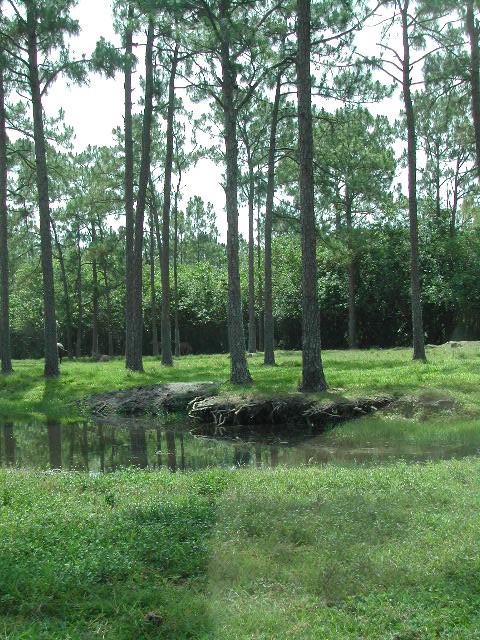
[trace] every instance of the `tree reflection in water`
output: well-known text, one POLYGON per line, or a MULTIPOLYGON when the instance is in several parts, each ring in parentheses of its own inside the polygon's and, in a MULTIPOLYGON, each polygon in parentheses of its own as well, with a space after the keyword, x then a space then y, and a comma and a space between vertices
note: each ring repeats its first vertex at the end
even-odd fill
POLYGON ((161 429, 158 425, 156 428, 156 435, 157 457, 157 463, 159 468, 163 467, 162 466, 162 431, 161 429))
POLYGON ((0 464, 46 469, 75 469, 79 471, 108 472, 129 466, 159 468, 163 465, 172 471, 212 467, 253 466, 257 468, 282 465, 357 464, 380 464, 384 461, 399 459, 415 462, 433 459, 461 458, 470 455, 478 455, 480 450, 480 434, 476 421, 472 421, 471 430, 463 427, 463 431, 453 432, 451 440, 447 442, 436 439, 435 433, 428 439, 413 442, 411 433, 406 434, 402 421, 395 440, 392 426, 377 433, 371 428, 368 432, 368 439, 356 430, 347 440, 340 430, 302 439, 296 435, 296 441, 271 441, 271 435, 263 443, 258 433, 255 441, 216 439, 191 435, 186 426, 163 423, 151 417, 135 417, 109 423, 104 422, 95 424, 86 422, 75 425, 62 425, 52 420, 44 424, 21 424, 10 422, 0 424, 0 464))
POLYGON ((15 446, 14 427, 12 423, 5 423, 4 426, 5 452, 6 465, 11 466, 15 465, 15 446))
POLYGON ((164 431, 167 445, 167 465, 169 469, 173 472, 175 472, 177 467, 176 456, 175 433, 173 430, 168 429, 164 431))
POLYGON ((105 440, 104 436, 103 425, 99 423, 98 428, 99 449, 100 461, 100 469, 103 474, 105 471, 105 440))
POLYGON ((87 439, 88 433, 87 429, 88 427, 86 423, 85 423, 82 430, 81 451, 84 462, 84 467, 87 472, 89 470, 88 451, 88 437, 87 439))
POLYGON ((62 436, 61 424, 56 422, 47 422, 48 442, 50 469, 62 469, 61 435, 62 436))
POLYGON ((142 425, 132 425, 129 430, 130 432, 130 465, 145 469, 148 465, 146 440, 145 429, 142 425))

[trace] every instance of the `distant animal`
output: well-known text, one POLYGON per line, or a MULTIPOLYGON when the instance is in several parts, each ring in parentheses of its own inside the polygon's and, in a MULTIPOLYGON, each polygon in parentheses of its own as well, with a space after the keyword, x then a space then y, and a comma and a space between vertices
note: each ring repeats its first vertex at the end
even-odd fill
POLYGON ((112 357, 108 355, 104 354, 105 355, 101 355, 98 359, 98 362, 108 362, 112 360, 112 357))
POLYGON ((64 352, 66 353, 67 351, 61 343, 57 343, 57 348, 59 361, 61 364, 62 360, 63 356, 62 357, 62 352, 64 352))
POLYGON ((190 343, 186 342, 180 342, 180 355, 188 355, 192 354, 192 347, 190 343))

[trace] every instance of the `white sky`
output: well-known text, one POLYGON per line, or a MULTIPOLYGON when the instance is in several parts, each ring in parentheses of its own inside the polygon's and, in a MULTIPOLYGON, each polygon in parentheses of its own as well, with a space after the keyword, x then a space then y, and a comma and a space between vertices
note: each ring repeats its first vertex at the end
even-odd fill
MULTIPOLYGON (((76 135, 75 144, 76 151, 81 151, 89 145, 111 145, 113 141, 112 130, 118 126, 123 127, 124 93, 123 84, 123 75, 119 72, 114 79, 107 79, 97 74, 91 74, 88 85, 68 87, 64 80, 59 79, 44 100, 44 105, 47 115, 54 116, 60 108, 64 109, 66 123, 73 127, 76 135)), ((80 0, 72 15, 80 21, 81 34, 70 41, 75 55, 79 57, 83 53, 89 56, 94 49, 97 41, 102 35, 106 40, 120 45, 120 38, 113 32, 112 21, 112 3, 108 0, 80 0)), ((183 196, 182 206, 186 206, 188 199, 194 195, 199 195, 207 202, 212 202, 217 214, 217 225, 222 241, 226 236, 226 216, 224 212, 225 198, 223 189, 220 183, 224 166, 216 166, 211 160, 201 160, 195 167, 184 175, 182 192, 183 196)), ((399 103, 397 99, 380 105, 374 105, 373 113, 384 113, 394 118, 398 116, 399 103)), ((241 234, 246 236, 248 232, 247 209, 241 208, 239 218, 239 226, 241 234)), ((372 44, 377 40, 378 30, 374 30, 375 37, 368 31, 362 34, 362 43, 372 52, 372 44)), ((143 61, 140 54, 136 72, 137 79, 143 71, 143 61)), ((133 94, 134 102, 138 101, 140 92, 138 88, 133 94)))

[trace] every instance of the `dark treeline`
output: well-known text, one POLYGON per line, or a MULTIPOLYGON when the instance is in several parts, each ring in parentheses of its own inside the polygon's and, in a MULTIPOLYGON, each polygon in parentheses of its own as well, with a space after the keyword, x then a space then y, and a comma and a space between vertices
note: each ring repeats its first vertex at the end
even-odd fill
MULTIPOLYGON (((421 216, 420 239, 426 342, 439 343, 452 339, 478 339, 480 335, 480 263, 473 258, 480 253, 480 229, 473 227, 450 236, 447 218, 439 227, 431 209, 421 216)), ((411 326, 408 259, 409 239, 407 224, 392 224, 389 220, 357 229, 355 234, 356 342, 359 347, 383 347, 411 345, 411 326)), ((228 351, 226 308, 227 275, 225 247, 217 243, 214 235, 197 238, 193 233, 182 233, 178 271, 179 325, 183 352, 204 353, 228 351)), ((281 220, 274 224, 273 257, 273 289, 276 347, 288 349, 301 348, 301 272, 300 237, 295 228, 285 228, 285 222, 281 220)), ((347 248, 334 231, 318 247, 320 301, 322 312, 322 340, 325 348, 347 348, 349 336, 348 318, 349 285, 347 248)), ((12 328, 13 357, 18 358, 43 356, 42 331, 41 281, 35 275, 35 263, 28 262, 17 272, 24 284, 12 296, 11 303, 14 320, 12 328)), ((116 248, 108 254, 108 289, 102 277, 99 284, 99 352, 109 355, 109 338, 113 340, 113 351, 117 356, 124 353, 125 337, 123 321, 124 282, 123 239, 112 232, 107 241, 116 248)), ((85 248, 82 280, 85 321, 81 328, 81 354, 90 356, 93 334, 92 318, 94 289, 92 266, 85 248)), ((66 307, 61 281, 60 264, 56 259, 58 335, 66 346, 66 307)), ((150 290, 146 285, 144 293, 144 311, 143 352, 149 355, 153 353, 150 290)), ((77 280, 75 248, 65 250, 68 290, 74 292, 77 280)), ((248 300, 247 246, 243 243, 241 281, 243 299, 248 300)), ((156 307, 160 305, 161 276, 159 265, 155 263, 156 307)), ((73 304, 71 321, 74 336, 77 336, 79 318, 77 305, 73 304)), ((149 282, 150 266, 145 257, 144 282, 149 282)), ((256 306, 257 321, 262 310, 256 289, 256 306)), ((174 304, 172 271, 171 280, 172 311, 174 304)), ((244 318, 246 327, 248 308, 244 305, 244 318)))
POLYGON ((275 364, 273 347, 303 349, 303 389, 325 389, 320 347, 413 346, 413 358, 425 360, 425 343, 480 336, 478 253, 478 196, 480 112, 477 5, 471 1, 389 0, 378 5, 364 1, 181 0, 169 2, 116 0, 112 11, 121 47, 101 40, 89 58, 73 59, 68 44, 82 26, 70 16, 76 0, 14 0, 0 4, 0 210, 1 356, 3 373, 11 371, 11 358, 45 357, 45 376, 58 375, 57 341, 63 343, 67 357, 125 355, 128 370, 143 371, 143 354, 159 355, 164 366, 173 366, 172 353, 231 352, 231 383, 250 382, 246 351, 264 350, 265 365, 275 364), (111 147, 89 147, 79 153, 73 150, 73 131, 64 124, 62 112, 52 117, 43 110, 44 97, 60 77, 82 84, 95 72, 124 83, 123 123, 111 147), (224 166, 226 240, 219 243, 220 212, 197 196, 187 200, 181 195, 184 175, 205 157, 224 166), (368 56, 362 49, 362 30, 381 21, 377 56, 368 56), (391 113, 394 98, 403 107, 397 121, 364 106, 380 102, 391 113), (247 239, 239 236, 239 212, 249 218, 247 239), (194 141, 207 133, 209 148, 194 141), (195 103, 208 107, 198 116, 195 103))

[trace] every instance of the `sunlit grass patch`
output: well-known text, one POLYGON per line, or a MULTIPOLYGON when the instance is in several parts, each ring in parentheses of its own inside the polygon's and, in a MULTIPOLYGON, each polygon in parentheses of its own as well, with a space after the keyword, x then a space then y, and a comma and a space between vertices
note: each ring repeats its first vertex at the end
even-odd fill
MULTIPOLYGON (((173 368, 162 367, 158 359, 144 357, 144 373, 133 373, 126 370, 123 359, 118 358, 106 363, 96 363, 84 360, 70 362, 65 359, 61 367, 61 376, 55 380, 43 379, 43 362, 30 360, 14 362, 15 374, 0 378, 0 415, 7 417, 34 417, 41 420, 49 418, 72 418, 77 410, 73 404, 75 400, 96 393, 143 385, 176 382, 218 381, 221 385, 220 392, 225 395, 234 394, 247 396, 297 393, 301 379, 301 353, 280 351, 276 355, 277 367, 263 366, 263 354, 255 354, 247 358, 254 383, 244 387, 235 387, 229 384, 229 358, 227 354, 176 357, 173 368)), ((480 363, 479 350, 466 348, 461 352, 439 348, 428 351, 428 363, 413 362, 410 349, 350 351, 325 351, 323 356, 325 373, 330 387, 348 397, 386 392, 398 395, 436 389, 455 396, 468 408, 477 411, 480 401, 479 381, 480 363)))

